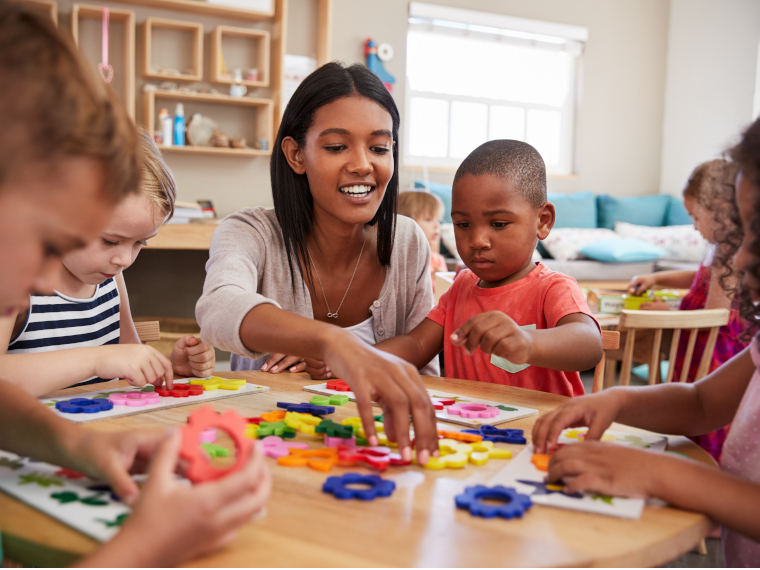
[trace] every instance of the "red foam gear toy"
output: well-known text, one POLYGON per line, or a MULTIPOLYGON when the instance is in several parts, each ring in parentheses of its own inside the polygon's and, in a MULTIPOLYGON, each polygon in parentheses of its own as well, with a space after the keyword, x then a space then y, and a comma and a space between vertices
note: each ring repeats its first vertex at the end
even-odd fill
POLYGON ((352 448, 345 446, 338 446, 338 465, 347 467, 356 465, 359 462, 363 462, 372 467, 382 471, 386 469, 389 465, 398 466, 410 465, 412 461, 404 461, 400 455, 372 449, 362 448, 352 448))
POLYGON ((228 409, 222 414, 217 413, 214 409, 207 405, 192 413, 188 420, 187 425, 182 428, 182 443, 180 451, 180 456, 188 461, 188 467, 185 475, 191 482, 196 483, 214 480, 239 470, 246 464, 252 452, 253 444, 252 440, 244 436, 247 421, 233 409, 228 409), (202 432, 212 428, 224 430, 232 439, 237 449, 237 457, 235 463, 227 468, 219 468, 211 464, 209 460, 199 443, 202 432))
POLYGON ((249 418, 245 418, 247 423, 252 424, 260 425, 264 420, 263 418, 259 417, 253 417, 249 418))
POLYGON ((338 391, 351 391, 351 388, 344 381, 337 379, 333 380, 327 381, 327 389, 338 391))
POLYGON ((162 397, 184 397, 200 395, 204 393, 203 386, 199 385, 180 384, 176 384, 170 389, 155 388, 155 393, 162 397))

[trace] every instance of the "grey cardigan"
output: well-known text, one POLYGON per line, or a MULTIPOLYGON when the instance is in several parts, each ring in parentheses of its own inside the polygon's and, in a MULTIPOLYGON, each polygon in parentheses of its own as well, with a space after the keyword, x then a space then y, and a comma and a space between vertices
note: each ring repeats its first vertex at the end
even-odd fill
MULTIPOLYGON (((269 303, 303 317, 314 318, 309 292, 296 267, 295 295, 292 289, 284 240, 274 209, 258 208, 243 209, 227 217, 213 233, 203 293, 196 306, 196 316, 201 328, 201 338, 206 343, 233 353, 232 370, 258 370, 270 355, 249 350, 242 342, 239 332, 242 321, 251 309, 263 303, 269 303)), ((424 234, 414 221, 404 216, 398 216, 393 251, 379 298, 368 308, 374 318, 374 331, 377 341, 408 333, 423 321, 433 306, 433 297, 430 276, 430 250, 424 234)), ((422 374, 439 376, 437 357, 421 370, 422 374)))

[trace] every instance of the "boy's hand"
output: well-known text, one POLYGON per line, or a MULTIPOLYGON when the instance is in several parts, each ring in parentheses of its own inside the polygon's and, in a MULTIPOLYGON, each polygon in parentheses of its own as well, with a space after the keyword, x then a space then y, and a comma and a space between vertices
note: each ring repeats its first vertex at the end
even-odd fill
POLYGON ((134 386, 140 387, 150 384, 159 386, 165 381, 167 386, 171 387, 173 383, 173 376, 172 365, 169 359, 150 346, 135 344, 121 344, 117 345, 107 345, 92 348, 95 359, 94 368, 94 374, 104 379, 117 378, 122 378, 134 386))
POLYGON ((305 371, 309 374, 312 379, 325 380, 330 378, 333 376, 331 371, 324 361, 317 360, 306 358, 305 361, 305 371))
POLYGON ((286 370, 291 373, 303 372, 306 366, 303 358, 297 356, 293 356, 280 353, 273 353, 261 368, 261 371, 268 371, 272 373, 278 373, 286 371, 286 370))
POLYGON ((668 470, 667 463, 670 458, 663 454, 616 445, 597 442, 586 442, 564 446, 553 454, 549 465, 548 482, 566 481, 565 492, 593 491, 608 495, 638 498, 649 498, 652 494, 652 483, 657 473, 664 473, 668 470))
POLYGON ((635 295, 641 295, 650 289, 651 289, 657 284, 657 280, 655 274, 647 274, 643 275, 637 275, 632 278, 628 286, 628 293, 635 295))
POLYGON ((196 337, 192 335, 187 335, 177 341, 171 353, 171 362, 174 372, 179 375, 191 377, 207 377, 213 374, 215 366, 215 351, 196 337))
POLYGON ((622 405, 619 399, 620 391, 613 388, 597 394, 570 399, 561 406, 550 412, 540 416, 534 425, 532 433, 532 440, 536 454, 552 452, 557 449, 557 441, 563 429, 575 427, 589 427, 584 441, 599 440, 606 430, 615 419, 622 405))
POLYGON ((505 314, 499 311, 489 311, 472 317, 451 335, 452 345, 464 347, 467 355, 471 356, 479 346, 485 354, 495 354, 506 359, 515 364, 522 364, 529 363, 533 344, 532 337, 505 314))

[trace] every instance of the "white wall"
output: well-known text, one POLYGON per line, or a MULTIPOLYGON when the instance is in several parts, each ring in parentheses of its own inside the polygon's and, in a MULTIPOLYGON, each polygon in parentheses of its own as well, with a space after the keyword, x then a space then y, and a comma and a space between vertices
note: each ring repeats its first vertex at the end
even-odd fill
POLYGON ((737 139, 740 132, 752 119, 757 64, 758 46, 760 42, 760 3, 756 0, 671 0, 668 46, 660 189, 662 193, 679 194, 689 174, 698 163, 716 157, 737 139))

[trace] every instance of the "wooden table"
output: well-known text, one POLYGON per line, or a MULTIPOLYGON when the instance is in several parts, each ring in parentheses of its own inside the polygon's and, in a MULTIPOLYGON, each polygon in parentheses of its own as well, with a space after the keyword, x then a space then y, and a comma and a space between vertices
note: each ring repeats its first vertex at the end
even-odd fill
MULTIPOLYGON (((223 551, 192 562, 190 566, 288 566, 292 567, 357 566, 658 566, 688 551, 713 529, 713 524, 703 515, 666 507, 646 507, 640 520, 632 521, 535 505, 521 520, 481 519, 455 508, 454 498, 466 485, 485 484, 508 464, 506 460, 492 460, 480 467, 470 465, 460 470, 431 471, 415 466, 390 469, 385 475, 398 483, 393 496, 371 502, 340 501, 320 491, 327 474, 304 468, 281 467, 268 458, 274 477, 273 491, 266 516, 243 527, 235 543, 223 551)), ((33 553, 49 564, 59 565, 93 550, 98 543, 0 492, 0 523, 9 559, 21 560, 33 553)), ((304 375, 274 375, 258 372, 221 373, 226 377, 241 377, 271 387, 270 392, 210 402, 217 411, 234 408, 247 417, 273 410, 277 401, 308 401, 301 387, 315 382, 304 375)), ((534 408, 545 414, 563 402, 565 397, 530 390, 453 379, 425 378, 428 388, 534 408)), ((103 431, 181 425, 198 405, 186 406, 87 424, 87 428, 103 431)), ((703 450, 684 438, 671 438, 671 447, 707 464, 713 462, 703 450)), ((503 425, 525 429, 528 439, 537 415, 503 425)), ((336 408, 335 419, 358 415, 354 402, 336 408)), ((88 391, 92 387, 64 390, 56 395, 88 391)), ((297 439, 314 443, 315 439, 299 433, 297 439)), ((516 455, 524 446, 509 446, 516 455)), ((639 431, 616 424, 615 429, 639 431)), ((333 474, 346 472, 338 467, 333 474)), ((369 469, 353 468, 364 473, 369 469)))

